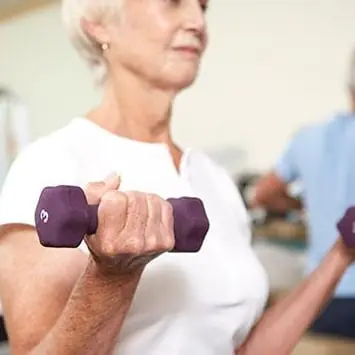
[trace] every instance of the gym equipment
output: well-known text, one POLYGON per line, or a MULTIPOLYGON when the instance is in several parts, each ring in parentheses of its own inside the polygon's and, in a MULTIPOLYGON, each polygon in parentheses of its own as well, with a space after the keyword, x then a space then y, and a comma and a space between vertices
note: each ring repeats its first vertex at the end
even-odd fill
POLYGON ((337 224, 337 228, 339 232, 342 237, 345 244, 348 248, 355 248, 355 207, 351 207, 346 210, 346 211, 344 215, 339 221, 337 224))
MULTIPOLYGON (((35 212, 35 223, 40 242, 44 247, 67 248, 74 248, 78 247, 86 235, 95 234, 98 226, 98 205, 89 205, 84 192, 80 187, 63 185, 62 186, 46 187, 41 193, 35 212)), ((175 246, 172 252, 198 252, 202 246, 204 240, 209 228, 209 223, 203 203, 199 198, 183 197, 181 198, 171 198, 166 200, 173 206, 175 246)))

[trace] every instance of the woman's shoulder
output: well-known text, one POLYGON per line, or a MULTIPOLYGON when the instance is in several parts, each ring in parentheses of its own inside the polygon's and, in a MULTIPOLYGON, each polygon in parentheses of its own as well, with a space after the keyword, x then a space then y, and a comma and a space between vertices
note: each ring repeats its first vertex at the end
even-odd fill
POLYGON ((68 150, 68 138, 66 133, 69 127, 63 127, 44 136, 42 136, 33 141, 20 152, 14 161, 11 168, 25 169, 29 171, 35 169, 42 171, 47 171, 50 169, 56 168, 55 170, 61 168, 63 164, 67 165, 70 160, 70 153, 68 150))
POLYGON ((33 224, 33 212, 41 192, 46 186, 67 185, 76 185, 76 171, 65 143, 65 132, 61 129, 48 135, 37 139, 31 143, 20 152, 12 164, 6 177, 1 190, 0 201, 0 223, 20 223, 33 224))

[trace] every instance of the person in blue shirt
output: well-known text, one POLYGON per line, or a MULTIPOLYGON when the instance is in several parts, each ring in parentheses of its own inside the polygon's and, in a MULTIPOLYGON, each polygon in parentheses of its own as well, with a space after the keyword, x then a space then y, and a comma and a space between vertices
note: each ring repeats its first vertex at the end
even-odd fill
MULTIPOLYGON (((355 52, 350 70, 349 92, 351 108, 348 113, 338 114, 323 122, 310 125, 299 130, 294 136, 272 171, 260 179, 257 185, 253 206, 261 206, 271 211, 284 211, 304 208, 307 215, 309 229, 306 274, 311 273, 318 266, 337 238, 338 234, 336 224, 348 207, 355 205, 355 52), (288 194, 289 184, 296 181, 300 182, 303 188, 302 203, 288 194)), ((312 332, 355 338, 355 266, 351 266, 347 271, 338 285, 335 293, 328 305, 311 327, 312 332)))

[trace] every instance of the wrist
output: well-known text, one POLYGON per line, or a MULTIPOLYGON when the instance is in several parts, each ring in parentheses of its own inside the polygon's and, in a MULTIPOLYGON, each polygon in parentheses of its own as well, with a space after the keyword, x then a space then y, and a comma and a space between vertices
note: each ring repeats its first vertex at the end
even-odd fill
POLYGON ((353 262, 353 258, 352 254, 353 250, 348 247, 344 242, 343 238, 341 236, 337 241, 334 247, 335 252, 338 256, 340 262, 344 267, 345 268, 349 267, 353 262))
POLYGON ((144 269, 144 264, 137 263, 136 267, 131 267, 133 266, 124 262, 126 258, 120 258, 119 256, 113 257, 106 257, 108 256, 99 257, 88 244, 88 248, 90 253, 89 264, 92 264, 93 269, 97 272, 103 276, 111 277, 131 278, 135 278, 141 275, 144 269))
POLYGON ((93 279, 97 279, 108 284, 112 283, 127 284, 138 282, 142 274, 144 268, 139 268, 132 270, 122 270, 111 265, 106 263, 102 262, 93 255, 91 254, 88 259, 87 267, 86 269, 88 273, 93 279))

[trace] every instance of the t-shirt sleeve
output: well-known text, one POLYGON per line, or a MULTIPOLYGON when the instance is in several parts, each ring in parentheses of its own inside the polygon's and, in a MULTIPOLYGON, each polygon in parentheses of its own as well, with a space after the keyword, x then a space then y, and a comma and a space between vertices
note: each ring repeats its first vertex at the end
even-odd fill
POLYGON ((299 158, 304 141, 304 130, 300 130, 297 134, 295 134, 278 160, 274 168, 276 174, 286 183, 290 183, 299 179, 300 175, 299 162, 299 158))
POLYGON ((36 142, 31 144, 21 152, 12 165, 5 180, 0 196, 0 225, 9 224, 23 224, 35 226, 35 210, 41 193, 44 188, 48 186, 54 186, 66 184, 71 185, 76 184, 75 171, 68 156, 66 156, 64 149, 55 149, 50 146, 36 142))

